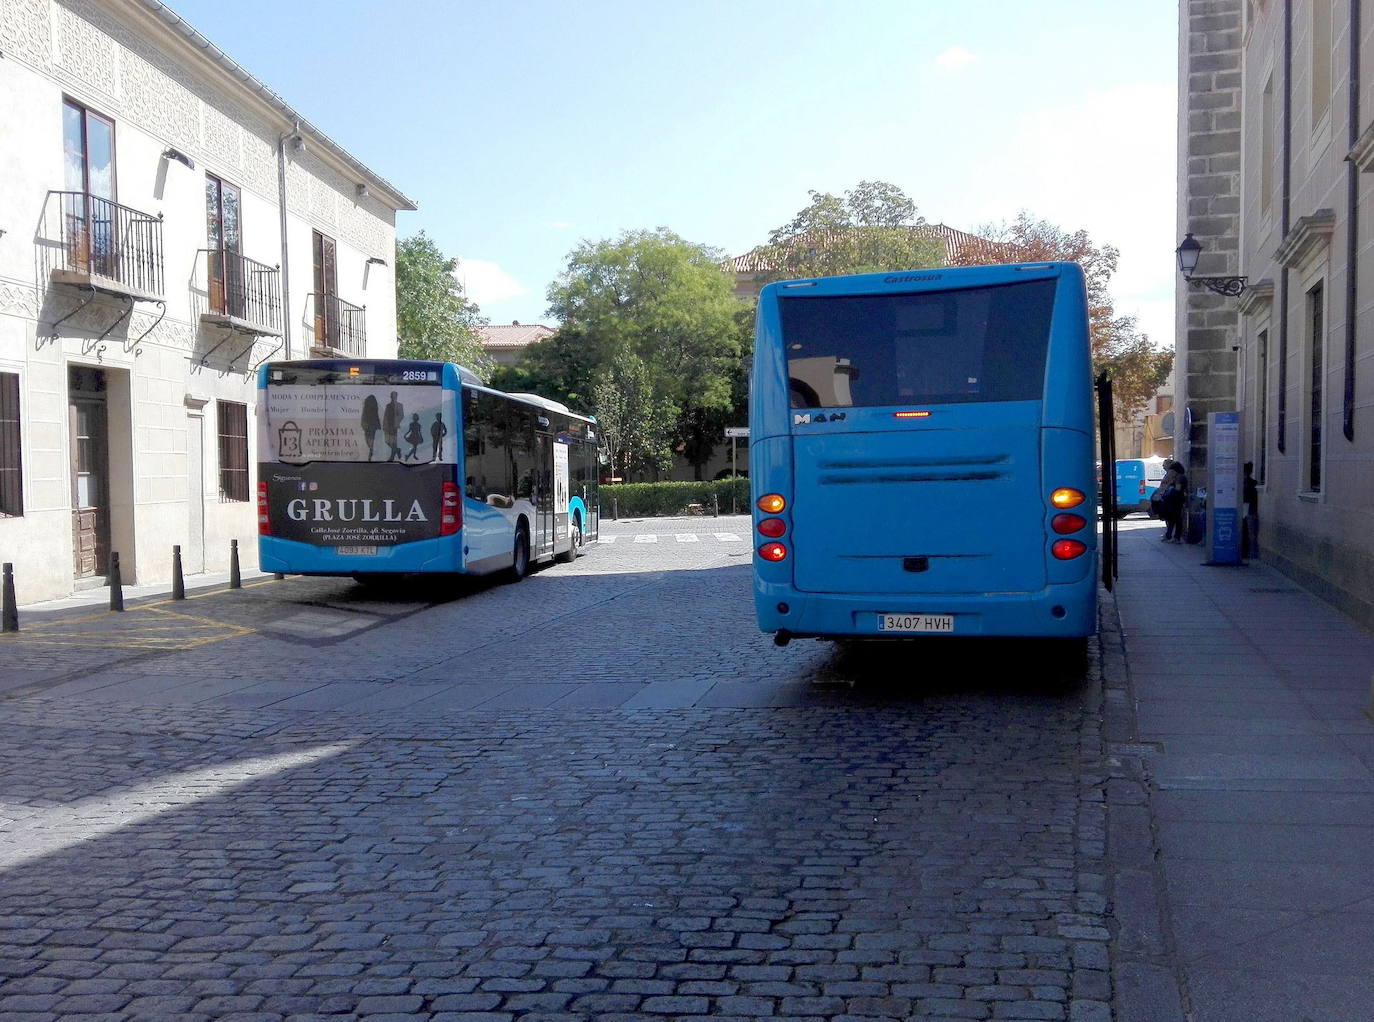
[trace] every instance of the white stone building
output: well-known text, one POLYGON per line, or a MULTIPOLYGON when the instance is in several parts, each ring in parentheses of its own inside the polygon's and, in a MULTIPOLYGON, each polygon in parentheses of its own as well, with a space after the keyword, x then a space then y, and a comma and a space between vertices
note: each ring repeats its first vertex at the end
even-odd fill
POLYGON ((1253 463, 1258 484, 1261 558, 1369 626, 1374 622, 1374 233, 1374 0, 1180 0, 1179 232, 1191 232, 1203 247, 1196 275, 1246 277, 1245 290, 1237 299, 1179 286, 1178 405, 1192 427, 1177 430, 1177 455, 1190 462, 1197 482, 1207 462, 1206 411, 1234 409, 1241 411, 1243 460, 1253 463))
POLYGON ((169 579, 173 544, 180 544, 186 573, 226 569, 233 538, 245 569, 255 564, 254 369, 266 360, 323 354, 395 356, 395 213, 415 206, 157 0, 3 0, 0 4, 0 560, 13 563, 20 602, 40 601, 103 582, 111 552, 118 552, 125 583, 169 579))

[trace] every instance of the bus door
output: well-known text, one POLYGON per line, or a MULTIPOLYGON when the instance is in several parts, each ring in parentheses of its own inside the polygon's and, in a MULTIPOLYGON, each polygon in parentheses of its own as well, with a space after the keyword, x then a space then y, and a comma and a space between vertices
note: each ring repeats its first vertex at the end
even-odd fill
POLYGON ((570 534, 569 515, 570 487, 569 456, 569 445, 555 440, 552 444, 553 466, 553 493, 552 504, 554 528, 555 548, 560 551, 564 550, 568 547, 570 534))
POLYGON ((533 557, 540 558, 552 555, 555 549, 554 489, 552 484, 553 448, 561 445, 554 444, 551 436, 544 433, 536 433, 536 463, 538 467, 536 475, 537 484, 534 495, 535 513, 534 534, 532 538, 533 557))

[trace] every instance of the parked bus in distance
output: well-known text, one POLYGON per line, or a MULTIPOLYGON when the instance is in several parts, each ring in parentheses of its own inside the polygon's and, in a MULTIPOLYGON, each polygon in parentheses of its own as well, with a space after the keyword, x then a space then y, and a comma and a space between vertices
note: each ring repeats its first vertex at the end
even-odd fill
POLYGON ((257 413, 259 560, 262 571, 364 578, 414 573, 505 573, 519 581, 534 561, 575 558, 598 534, 598 432, 596 420, 534 395, 506 394, 484 386, 474 374, 455 364, 429 361, 327 359, 268 363, 259 369, 257 413))
POLYGON ((750 459, 754 536, 754 593, 758 626, 780 645, 799 637, 1023 636, 1056 638, 1077 652, 1096 629, 1096 560, 1094 406, 1084 277, 1076 263, 1048 263, 937 269, 781 282, 764 286, 759 299, 750 401, 750 459))

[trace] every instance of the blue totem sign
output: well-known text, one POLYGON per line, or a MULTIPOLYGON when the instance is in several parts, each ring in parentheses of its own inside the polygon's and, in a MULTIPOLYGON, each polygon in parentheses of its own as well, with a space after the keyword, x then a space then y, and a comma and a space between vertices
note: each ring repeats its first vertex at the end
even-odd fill
POLYGON ((1239 412, 1208 413, 1208 503, 1206 540, 1209 565, 1240 565, 1241 519, 1240 423, 1239 412))

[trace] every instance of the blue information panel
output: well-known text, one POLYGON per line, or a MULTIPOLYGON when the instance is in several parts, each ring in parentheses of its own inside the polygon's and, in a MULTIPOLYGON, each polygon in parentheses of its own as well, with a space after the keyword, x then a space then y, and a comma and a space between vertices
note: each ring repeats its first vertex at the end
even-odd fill
POLYGON ((1208 414, 1209 468, 1207 535, 1209 563, 1221 565, 1236 565, 1241 563, 1240 421, 1238 412, 1217 412, 1208 414))

